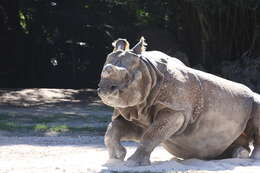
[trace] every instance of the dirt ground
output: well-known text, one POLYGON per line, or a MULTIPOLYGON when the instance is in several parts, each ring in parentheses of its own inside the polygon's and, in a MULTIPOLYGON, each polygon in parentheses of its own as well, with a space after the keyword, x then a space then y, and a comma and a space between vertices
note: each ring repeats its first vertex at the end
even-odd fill
MULTIPOLYGON (((35 136, 19 137, 2 137, 0 139, 0 172, 3 173, 134 173, 138 172, 145 173, 259 173, 260 167, 260 162, 247 159, 232 159, 205 161, 196 159, 182 160, 171 160, 172 156, 161 147, 157 147, 151 156, 152 163, 150 166, 132 167, 128 167, 124 165, 124 162, 116 161, 107 163, 108 157, 106 148, 104 146, 102 136, 65 136, 39 137, 35 136)), ((132 143, 126 143, 122 144, 127 147, 127 158, 134 152, 136 145, 132 143)))
POLYGON ((19 136, 42 135, 40 136, 49 135, 72 135, 76 134, 87 135, 103 135, 107 125, 110 120, 112 109, 102 104, 98 98, 95 90, 89 89, 76 90, 68 89, 18 89, 16 90, 0 90, 0 134, 10 136, 19 136))
MULTIPOLYGON (((191 159, 182 161, 178 160, 171 160, 172 156, 161 147, 157 147, 151 156, 152 164, 151 166, 129 168, 124 165, 124 162, 115 161, 107 163, 108 159, 108 154, 103 142, 103 136, 111 117, 112 109, 102 104, 98 98, 95 91, 89 89, 81 90, 59 89, 18 89, 14 90, 0 90, 0 173, 102 173, 130 173, 134 172, 151 173, 160 172, 175 173, 222 172, 228 172, 232 173, 239 172, 260 173, 260 161, 245 159, 233 159, 206 161, 191 159)), ((124 143, 128 150, 127 158, 135 151, 136 144, 132 143, 124 143)))

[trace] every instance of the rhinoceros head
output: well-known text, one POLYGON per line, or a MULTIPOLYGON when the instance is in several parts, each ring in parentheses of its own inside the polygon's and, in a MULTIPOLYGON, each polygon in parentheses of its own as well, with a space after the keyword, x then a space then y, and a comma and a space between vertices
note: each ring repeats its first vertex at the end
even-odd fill
POLYGON ((124 108, 136 105, 142 102, 148 94, 147 87, 149 88, 150 79, 148 75, 147 77, 148 70, 146 66, 141 57, 141 54, 145 49, 146 44, 143 37, 142 37, 138 43, 131 49, 129 49, 129 44, 127 40, 123 39, 119 39, 112 43, 114 47, 113 52, 108 55, 101 74, 101 79, 99 85, 98 93, 103 102, 108 105, 113 107, 124 108))

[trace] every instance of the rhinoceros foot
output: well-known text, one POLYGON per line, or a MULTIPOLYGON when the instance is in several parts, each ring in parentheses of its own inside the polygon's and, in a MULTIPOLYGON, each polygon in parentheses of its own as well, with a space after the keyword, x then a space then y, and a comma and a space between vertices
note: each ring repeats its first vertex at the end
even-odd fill
POLYGON ((107 162, 103 165, 105 166, 112 167, 113 166, 124 165, 124 162, 122 160, 116 159, 111 159, 107 160, 107 162))
POLYGON ((110 149, 110 159, 117 159, 123 161, 126 155, 126 149, 121 145, 116 145, 111 148, 110 149))
POLYGON ((130 167, 137 166, 146 166, 151 164, 149 158, 150 158, 150 154, 146 153, 143 151, 137 150, 130 158, 129 157, 125 163, 125 165, 130 167))
POLYGON ((252 155, 250 157, 253 159, 260 160, 260 145, 256 146, 254 146, 254 149, 252 155))
POLYGON ((129 167, 142 166, 147 166, 151 164, 149 160, 143 160, 141 159, 135 160, 129 159, 131 160, 127 160, 125 163, 125 165, 129 167))
POLYGON ((235 149, 234 148, 233 156, 232 154, 233 158, 235 158, 245 159, 249 158, 249 154, 250 154, 248 150, 243 147, 239 147, 235 149))
POLYGON ((150 165, 150 162, 144 161, 140 161, 128 160, 125 162, 125 166, 129 167, 142 166, 146 166, 150 165))

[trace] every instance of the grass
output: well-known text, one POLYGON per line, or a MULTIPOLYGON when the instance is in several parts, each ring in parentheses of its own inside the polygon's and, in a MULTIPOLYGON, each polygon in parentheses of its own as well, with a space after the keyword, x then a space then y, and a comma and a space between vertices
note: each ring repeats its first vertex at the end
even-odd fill
POLYGON ((106 131, 106 127, 100 126, 95 127, 89 126, 85 123, 91 124, 91 122, 105 124, 111 120, 111 116, 109 116, 109 112, 102 114, 102 112, 98 112, 95 115, 95 108, 99 109, 94 106, 89 114, 83 115, 57 113, 51 114, 36 115, 28 113, 10 112, 4 112, 0 113, 0 130, 14 132, 32 132, 36 133, 55 132, 61 133, 72 132, 77 132, 86 133, 84 132, 93 133, 91 132, 103 133, 106 131), (73 124, 75 123, 79 123, 79 126, 73 124))
POLYGON ((73 131, 77 131, 80 132, 81 130, 81 132, 85 131, 92 132, 105 132, 106 131, 106 127, 90 127, 87 126, 78 128, 72 127, 68 128, 73 131))
POLYGON ((20 126, 13 122, 5 122, 7 123, 3 122, 0 122, 0 130, 13 131, 15 129, 17 129, 22 128, 20 126))
POLYGON ((55 114, 43 115, 39 115, 21 114, 17 115, 17 113, 1 113, 0 116, 0 121, 4 121, 2 120, 9 121, 25 121, 35 123, 40 123, 38 124, 44 123, 57 122, 75 120, 80 120, 88 122, 92 121, 97 122, 107 122, 111 120, 111 116, 103 116, 91 115, 81 116, 74 114, 55 114))
POLYGON ((25 125, 24 125, 13 122, 0 122, 0 130, 9 131, 15 131, 24 130, 38 132, 105 132, 106 128, 107 127, 92 127, 86 126, 75 128, 77 127, 70 127, 66 125, 60 125, 50 126, 46 124, 25 125))
POLYGON ((68 126, 66 125, 61 125, 53 126, 51 127, 45 124, 37 124, 33 127, 34 131, 47 132, 45 131, 56 132, 65 132, 70 130, 68 126))
POLYGON ((50 131, 55 132, 66 132, 72 130, 66 125, 60 125, 53 127, 49 128, 50 131))
POLYGON ((34 131, 41 131, 39 132, 47 131, 48 130, 48 126, 45 124, 36 124, 34 127, 34 131))

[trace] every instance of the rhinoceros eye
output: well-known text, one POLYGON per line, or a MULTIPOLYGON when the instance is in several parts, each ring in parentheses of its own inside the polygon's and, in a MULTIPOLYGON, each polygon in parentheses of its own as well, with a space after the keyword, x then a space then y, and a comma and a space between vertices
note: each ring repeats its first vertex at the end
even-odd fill
POLYGON ((139 58, 137 57, 132 57, 134 56, 125 58, 125 60, 124 61, 126 66, 134 68, 134 67, 138 66, 139 62, 139 58))

